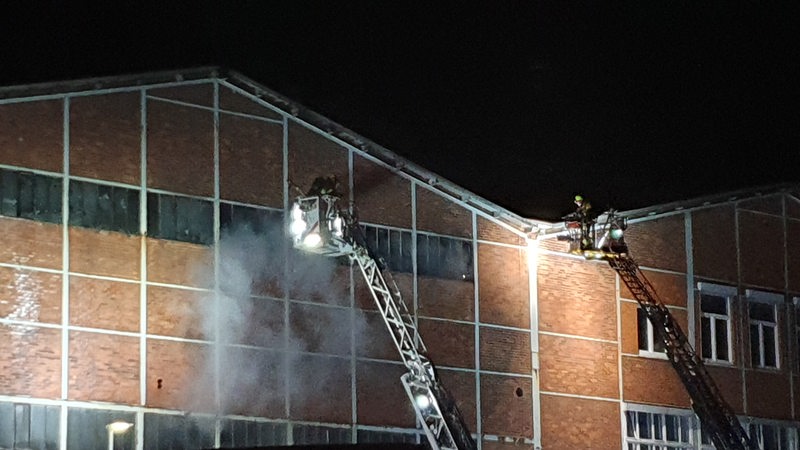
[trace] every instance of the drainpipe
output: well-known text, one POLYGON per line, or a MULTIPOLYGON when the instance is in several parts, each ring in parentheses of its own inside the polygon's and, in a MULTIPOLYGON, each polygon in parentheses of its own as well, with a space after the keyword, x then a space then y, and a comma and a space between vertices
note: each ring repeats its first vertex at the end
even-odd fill
POLYGON ((538 334, 539 330, 538 307, 538 273, 539 241, 531 237, 526 238, 527 250, 527 260, 529 279, 530 330, 530 338, 532 378, 532 408, 533 442, 534 450, 542 450, 541 437, 541 407, 539 377, 539 343, 538 334))

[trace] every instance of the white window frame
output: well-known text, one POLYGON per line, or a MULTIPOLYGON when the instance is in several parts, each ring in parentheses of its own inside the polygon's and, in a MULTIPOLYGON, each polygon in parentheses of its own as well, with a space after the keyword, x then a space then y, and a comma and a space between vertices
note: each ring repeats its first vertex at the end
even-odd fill
MULTIPOLYGON (((630 448, 628 444, 631 444, 633 449, 638 450, 643 446, 646 448, 652 448, 655 446, 666 449, 696 449, 699 441, 699 422, 693 411, 675 408, 670 408, 647 405, 623 403, 622 424, 623 433, 622 448, 626 450, 630 448), (638 436, 641 432, 638 421, 633 424, 635 437, 628 436, 628 425, 627 421, 629 412, 638 414, 643 413, 653 417, 660 416, 661 432, 662 439, 655 439, 651 434, 651 438, 643 438, 638 436), (677 416, 683 419, 686 419, 689 426, 688 434, 689 442, 666 441, 666 423, 665 416, 677 416)), ((649 423, 654 427, 655 425, 652 417, 649 423)))
MULTIPOLYGON (((668 359, 665 345, 665 350, 660 352, 655 351, 655 340, 656 338, 654 329, 652 323, 645 313, 644 315, 644 320, 646 324, 646 333, 645 331, 647 349, 639 349, 639 356, 658 359, 668 359)), ((639 311, 643 311, 643 309, 640 305, 637 309, 637 339, 638 341, 640 323, 639 322, 639 311)))
POLYGON ((732 311, 733 301, 737 296, 738 293, 736 287, 699 282, 698 284, 701 324, 700 329, 701 349, 700 353, 702 354, 702 335, 703 331, 702 322, 702 318, 709 318, 711 322, 710 336, 711 340, 711 355, 702 355, 704 361, 717 364, 732 365, 734 352, 733 345, 733 333, 732 326, 733 322, 732 311), (713 295, 726 298, 726 315, 703 312, 702 297, 705 294, 713 295), (717 358, 716 326, 718 322, 725 322, 727 330, 727 359, 721 359, 717 358))
POLYGON ((800 450, 800 430, 794 423, 782 421, 776 421, 757 419, 751 419, 746 427, 748 434, 753 442, 762 450, 800 450), (765 448, 763 439, 765 426, 777 429, 785 429, 787 441, 785 446, 765 448), (756 428, 756 432, 754 436, 752 428, 756 428))
POLYGON ((781 368, 780 353, 780 342, 778 322, 778 306, 783 304, 784 297, 780 294, 747 289, 746 296, 748 307, 748 334, 750 331, 750 326, 758 326, 759 334, 758 338, 759 346, 758 352, 759 356, 759 361, 751 361, 751 365, 755 368, 772 370, 781 368), (749 317, 749 307, 751 302, 772 305, 773 315, 773 321, 771 322, 760 320, 756 320, 749 317), (775 366, 766 366, 764 362, 765 357, 764 328, 769 327, 773 329, 774 342, 775 366))

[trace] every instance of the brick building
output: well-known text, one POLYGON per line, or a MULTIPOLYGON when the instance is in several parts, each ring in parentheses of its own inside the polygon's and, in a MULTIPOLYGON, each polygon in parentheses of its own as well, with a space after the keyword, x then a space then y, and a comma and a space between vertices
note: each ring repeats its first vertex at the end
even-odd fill
MULTIPOLYGON (((318 175, 335 174, 354 205, 370 242, 389 264, 445 385, 452 391, 481 448, 615 449, 657 444, 667 448, 701 448, 701 437, 687 397, 630 293, 606 264, 576 258, 556 238, 562 224, 522 218, 459 187, 236 73, 198 70, 3 88, 0 98, 0 448, 103 449, 112 438, 117 449, 209 448, 321 443, 423 442, 398 376, 405 372, 357 269, 330 259, 296 253, 284 231, 289 204, 318 175), (120 420, 134 425, 110 439, 105 425, 120 420)), ((766 448, 798 448, 798 329, 800 201, 792 187, 775 188, 628 212, 630 251, 700 350, 729 403, 766 448)))

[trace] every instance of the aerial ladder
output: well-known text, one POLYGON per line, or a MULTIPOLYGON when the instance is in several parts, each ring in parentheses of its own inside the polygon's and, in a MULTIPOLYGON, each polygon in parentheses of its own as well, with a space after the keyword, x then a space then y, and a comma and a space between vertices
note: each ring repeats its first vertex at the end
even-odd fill
POLYGON ((686 335, 660 298, 637 264, 628 254, 627 246, 624 241, 624 231, 627 226, 627 220, 612 209, 603 214, 595 220, 576 214, 565 216, 567 234, 566 238, 570 243, 570 251, 589 260, 604 260, 618 273, 645 313, 657 335, 664 343, 668 358, 690 397, 693 409, 699 418, 704 431, 708 434, 716 448, 722 450, 755 450, 759 448, 743 429, 731 407, 727 404, 707 370, 700 355, 695 352, 686 335))
POLYGON ((338 208, 339 195, 331 188, 316 189, 312 187, 312 191, 295 201, 290 212, 290 233, 293 237, 294 247, 300 250, 330 257, 346 257, 359 267, 396 348, 407 370, 401 377, 401 381, 415 411, 417 420, 421 424, 432 450, 476 450, 476 445, 453 398, 440 381, 411 315, 402 299, 400 292, 381 258, 368 247, 362 230, 351 212, 338 208))

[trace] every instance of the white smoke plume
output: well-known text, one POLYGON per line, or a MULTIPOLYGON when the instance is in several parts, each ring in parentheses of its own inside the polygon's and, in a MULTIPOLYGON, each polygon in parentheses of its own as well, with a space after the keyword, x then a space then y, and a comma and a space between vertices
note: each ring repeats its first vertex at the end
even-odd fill
POLYGON ((297 410, 302 402, 323 400, 309 397, 322 379, 341 377, 342 367, 349 367, 348 357, 356 344, 370 341, 360 336, 366 332, 366 321, 359 311, 350 309, 349 275, 346 266, 337 265, 335 260, 317 255, 301 255, 291 248, 289 237, 281 230, 258 234, 245 227, 222 234, 218 247, 219 263, 216 276, 218 285, 208 310, 202 313, 204 335, 213 342, 214 354, 207 362, 204 373, 196 375, 198 389, 192 390, 192 396, 218 397, 217 413, 280 417, 285 417, 287 393, 290 398, 292 411, 297 410), (314 357, 311 352, 345 356, 341 357, 314 357), (285 289, 293 301, 287 304, 284 300, 285 289))

